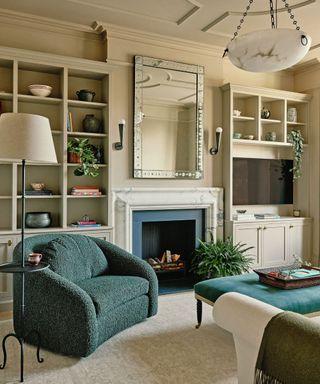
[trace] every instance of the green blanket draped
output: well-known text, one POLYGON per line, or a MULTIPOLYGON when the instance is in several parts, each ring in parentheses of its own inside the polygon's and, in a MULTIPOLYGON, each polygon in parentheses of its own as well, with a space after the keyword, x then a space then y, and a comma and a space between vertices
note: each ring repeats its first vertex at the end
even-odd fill
POLYGON ((281 312, 270 320, 265 329, 256 365, 255 384, 311 384, 320 383, 320 324, 301 315, 291 312, 281 312))

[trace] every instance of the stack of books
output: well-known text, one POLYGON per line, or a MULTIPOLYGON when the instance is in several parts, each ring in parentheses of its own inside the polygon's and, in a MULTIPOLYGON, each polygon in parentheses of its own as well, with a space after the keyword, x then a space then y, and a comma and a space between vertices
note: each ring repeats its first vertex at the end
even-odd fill
POLYGON ((254 215, 256 219, 276 219, 280 218, 280 216, 276 214, 270 213, 259 213, 254 215))
POLYGON ((98 223, 94 220, 89 220, 91 221, 78 221, 71 224, 72 227, 83 228, 96 227, 100 227, 101 225, 102 224, 98 223))
POLYGON ((238 221, 244 221, 251 220, 255 220, 255 216, 254 214, 246 213, 236 213, 238 214, 233 214, 233 220, 238 221))
POLYGON ((86 186, 74 186, 71 191, 71 195, 76 196, 101 196, 102 193, 101 192, 98 187, 86 186))

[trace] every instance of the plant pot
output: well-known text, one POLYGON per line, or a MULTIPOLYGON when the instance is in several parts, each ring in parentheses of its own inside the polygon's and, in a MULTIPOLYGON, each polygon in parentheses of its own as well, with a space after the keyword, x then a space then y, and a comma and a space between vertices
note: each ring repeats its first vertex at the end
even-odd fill
POLYGON ((96 133, 100 133, 101 131, 101 123, 99 119, 93 116, 95 115, 91 114, 87 114, 82 122, 83 131, 85 132, 96 133))
POLYGON ((80 156, 78 154, 70 152, 68 152, 68 163, 81 163, 80 158, 80 156))

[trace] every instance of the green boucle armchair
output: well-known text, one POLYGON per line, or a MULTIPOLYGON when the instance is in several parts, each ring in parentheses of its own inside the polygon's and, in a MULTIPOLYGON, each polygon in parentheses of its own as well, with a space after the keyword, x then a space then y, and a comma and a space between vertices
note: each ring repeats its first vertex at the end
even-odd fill
MULTIPOLYGON (((97 238, 80 235, 68 234, 48 234, 30 237, 25 240, 26 255, 32 252, 39 252, 43 254, 42 260, 50 264, 50 268, 39 272, 25 274, 25 307, 24 336, 32 330, 38 331, 41 336, 41 346, 52 351, 63 354, 84 357, 89 355, 102 343, 117 333, 157 313, 158 289, 157 278, 152 268, 148 263, 112 244, 97 238)), ((14 275, 14 325, 16 333, 22 337, 22 329, 20 317, 21 276, 14 275)), ((14 261, 20 260, 21 254, 21 243, 14 249, 14 261)), ((31 333, 27 341, 31 343, 37 343, 31 333)))

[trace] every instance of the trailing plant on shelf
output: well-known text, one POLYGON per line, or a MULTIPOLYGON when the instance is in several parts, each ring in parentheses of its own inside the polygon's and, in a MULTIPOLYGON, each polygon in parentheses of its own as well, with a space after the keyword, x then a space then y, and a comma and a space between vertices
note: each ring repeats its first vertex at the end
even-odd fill
POLYGON ((247 253, 247 252, 254 247, 247 247, 246 244, 241 243, 233 244, 232 239, 228 237, 225 241, 221 240, 214 241, 211 235, 211 240, 206 242, 200 241, 200 245, 195 251, 194 257, 191 262, 191 270, 198 276, 203 279, 208 279, 217 277, 221 277, 240 274, 245 272, 249 272, 250 265, 252 264, 252 260, 247 253))
POLYGON ((303 149, 304 138, 303 137, 300 130, 292 130, 288 135, 287 139, 289 143, 291 143, 293 146, 294 157, 293 162, 293 167, 291 170, 293 173, 293 179, 295 180, 301 177, 302 173, 301 169, 302 165, 302 159, 304 150, 303 149))
POLYGON ((70 154, 76 154, 79 158, 79 165, 74 171, 75 176, 81 176, 85 175, 88 176, 95 177, 99 175, 97 160, 94 152, 93 147, 89 142, 88 138, 75 138, 68 141, 67 145, 67 149, 70 154))

